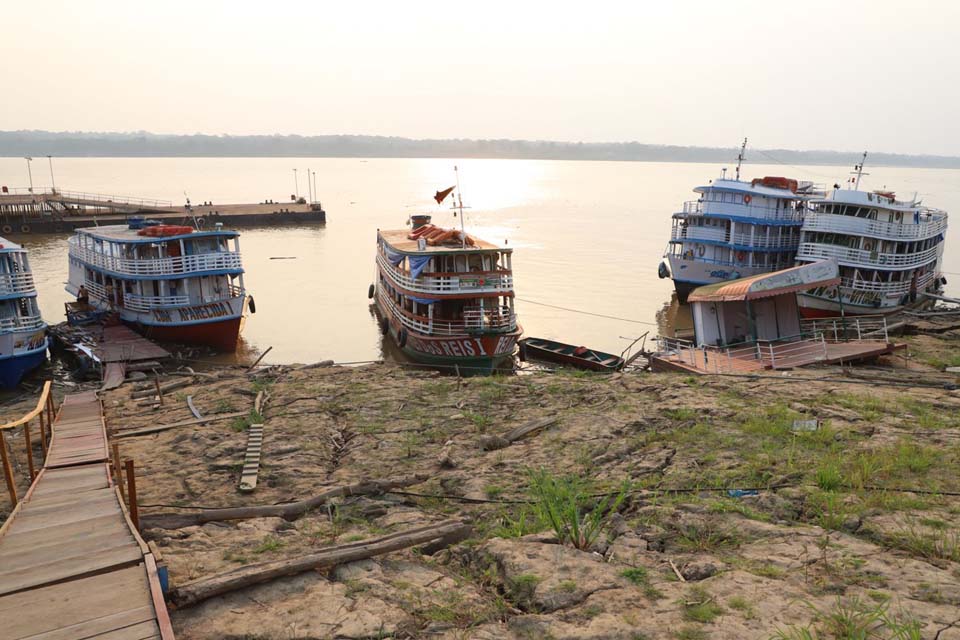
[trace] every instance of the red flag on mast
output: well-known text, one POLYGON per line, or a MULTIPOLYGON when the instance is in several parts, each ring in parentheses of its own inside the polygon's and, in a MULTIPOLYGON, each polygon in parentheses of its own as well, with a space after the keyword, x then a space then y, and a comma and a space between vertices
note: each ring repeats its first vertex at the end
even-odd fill
POLYGON ((455 187, 451 187, 446 189, 442 191, 437 191, 434 197, 438 205, 442 203, 445 198, 453 191, 455 187))

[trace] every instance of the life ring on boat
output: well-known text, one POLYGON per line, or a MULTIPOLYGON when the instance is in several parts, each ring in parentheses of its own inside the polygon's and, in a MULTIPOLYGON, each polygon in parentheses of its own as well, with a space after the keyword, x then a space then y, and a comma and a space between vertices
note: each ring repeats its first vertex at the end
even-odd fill
POLYGON ((746 256, 745 251, 741 251, 736 254, 737 261, 741 261, 741 262, 745 260, 746 256))
POLYGON ((752 200, 752 196, 749 194, 748 194, 744 196, 744 203, 746 204, 750 204, 752 200))
POLYGON ((201 217, 196 220, 197 226, 198 228, 202 228, 204 227, 206 223, 206 219, 203 217, 201 217))
POLYGON ((406 328, 401 328, 397 336, 398 347, 402 348, 406 346, 408 335, 406 328))
POLYGON ((374 284, 370 284, 368 288, 368 299, 372 299, 374 297, 375 291, 375 286, 374 284))
POLYGON ((867 251, 872 251, 873 249, 873 243, 868 241, 864 245, 864 249, 867 251))
POLYGON ((2 228, 2 232, 5 234, 9 234, 13 232, 13 228, 9 225, 4 225, 2 228))
POLYGON ((895 221, 900 222, 902 219, 902 212, 898 211, 894 214, 895 221))
POLYGON ((29 225, 28 225, 23 224, 20 228, 21 233, 30 233, 31 229, 29 225))
POLYGON ((701 257, 704 256, 705 252, 705 247, 702 245, 698 245, 697 250, 697 255, 701 257))

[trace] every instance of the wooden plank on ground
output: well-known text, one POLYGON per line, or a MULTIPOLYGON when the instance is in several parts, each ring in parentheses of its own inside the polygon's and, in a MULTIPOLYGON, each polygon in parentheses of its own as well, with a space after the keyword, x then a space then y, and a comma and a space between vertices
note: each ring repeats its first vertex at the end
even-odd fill
POLYGON ((239 490, 245 492, 252 492, 257 486, 263 440, 263 423, 249 425, 247 448, 239 486, 239 490))

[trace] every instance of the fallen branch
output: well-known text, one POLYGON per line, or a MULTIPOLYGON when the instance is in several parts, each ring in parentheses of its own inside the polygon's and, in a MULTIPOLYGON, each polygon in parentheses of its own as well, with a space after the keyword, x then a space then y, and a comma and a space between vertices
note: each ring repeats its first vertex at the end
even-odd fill
POLYGON ((271 351, 273 347, 269 346, 247 369, 248 372, 252 371, 267 354, 271 351))
POLYGON ((481 439, 481 448, 486 451, 490 451, 504 448, 516 441, 557 422, 558 416, 550 416, 552 417, 543 418, 529 422, 508 432, 502 436, 492 436, 481 439))
POLYGON ((193 415, 197 420, 203 419, 203 417, 200 413, 196 407, 193 402, 193 396, 187 396, 186 400, 188 407, 193 415))
MULTIPOLYGON (((170 391, 189 386, 193 383, 192 377, 187 379, 172 382, 159 388, 160 394, 165 394, 170 391)), ((131 398, 133 399, 146 398, 157 395, 156 389, 152 384, 151 387, 143 390, 131 392, 131 398)))
POLYGON ((351 485, 335 487, 306 500, 282 504, 205 510, 196 513, 184 514, 165 513, 140 516, 141 529, 151 528, 174 529, 191 526, 198 526, 206 523, 267 517, 280 517, 290 521, 295 520, 310 511, 325 504, 335 497, 362 495, 376 495, 393 489, 406 487, 422 483, 428 478, 425 474, 395 479, 366 481, 351 485))
POLYGON ((166 425, 159 425, 124 431, 118 431, 113 437, 120 438, 132 437, 151 434, 179 427, 196 425, 244 416, 248 416, 248 411, 222 414, 218 414, 199 419, 188 420, 166 425))
POLYGON ((248 565, 235 570, 188 583, 171 591, 171 601, 179 608, 184 608, 226 593, 279 578, 368 558, 415 546, 439 538, 454 536, 465 529, 469 529, 469 525, 459 520, 451 520, 404 531, 374 539, 332 547, 326 550, 296 558, 248 565))

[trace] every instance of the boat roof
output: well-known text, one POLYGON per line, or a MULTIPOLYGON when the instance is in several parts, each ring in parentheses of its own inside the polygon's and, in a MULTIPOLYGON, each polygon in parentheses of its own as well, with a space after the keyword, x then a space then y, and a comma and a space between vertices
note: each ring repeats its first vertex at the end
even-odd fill
POLYGON ((778 271, 702 286, 692 291, 688 297, 688 302, 721 302, 742 301, 770 297, 807 290, 817 287, 834 285, 840 282, 838 263, 833 258, 778 271))
POLYGON ((770 187, 759 184, 755 185, 750 182, 738 180, 720 179, 716 179, 707 185, 695 187, 694 192, 701 193, 705 193, 711 191, 718 191, 739 192, 768 197, 792 199, 809 199, 811 195, 794 192, 789 189, 782 189, 770 187))
POLYGON ((832 203, 851 204, 873 208, 879 208, 904 212, 910 212, 917 211, 930 215, 947 217, 947 212, 934 208, 923 206, 915 202, 898 201, 893 198, 888 197, 889 192, 866 191, 854 189, 833 189, 823 197, 814 199, 813 203, 832 203))
POLYGON ((77 233, 82 233, 106 241, 132 244, 137 243, 150 243, 165 242, 177 239, 192 239, 217 236, 224 237, 235 237, 241 235, 236 230, 225 230, 195 231, 191 233, 166 236, 144 236, 138 235, 138 229, 130 229, 128 225, 106 225, 104 226, 86 227, 76 229, 77 233))
POLYGON ((442 245, 432 246, 428 245, 422 251, 419 247, 417 240, 412 240, 408 237, 411 232, 408 228, 397 230, 378 230, 379 234, 390 247, 398 252, 406 254, 448 254, 473 253, 497 251, 512 252, 511 248, 498 246, 471 235, 476 245, 467 247, 442 245))
POLYGON ((4 237, 0 237, 0 252, 7 252, 23 250, 22 246, 18 244, 8 240, 4 237))

